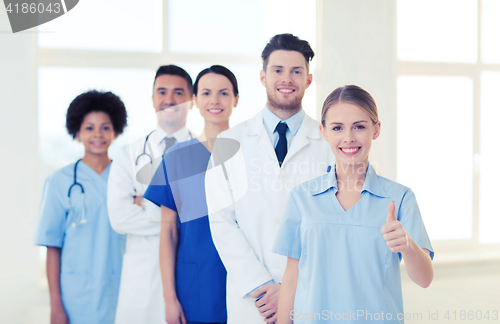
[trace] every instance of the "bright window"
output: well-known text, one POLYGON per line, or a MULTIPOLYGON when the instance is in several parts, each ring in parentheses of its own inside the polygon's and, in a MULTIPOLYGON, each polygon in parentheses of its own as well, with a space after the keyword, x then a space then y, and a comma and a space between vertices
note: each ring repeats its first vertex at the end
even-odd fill
POLYGON ((111 69, 93 68, 39 67, 39 132, 40 150, 43 168, 41 175, 45 177, 55 170, 71 163, 83 156, 83 145, 73 140, 67 133, 65 126, 66 110, 73 99, 81 93, 93 89, 101 91, 110 91, 119 96, 126 105, 128 116, 128 126, 125 131, 110 147, 110 157, 112 158, 115 150, 129 141, 140 136, 149 130, 154 128, 156 117, 151 99, 151 81, 154 77, 154 71, 143 69, 111 69))
POLYGON ((481 243, 500 243, 500 237, 499 233, 500 225, 500 210, 498 207, 498 195, 500 191, 498 184, 500 183, 500 175, 498 171, 500 158, 498 129, 500 118, 500 102, 498 99, 498 91, 500 88, 500 72, 483 72, 481 81, 482 85, 481 98, 481 130, 480 134, 481 142, 481 156, 480 165, 481 169, 480 186, 480 208, 479 235, 481 243))
POLYGON ((169 29, 169 46, 171 51, 185 53, 259 55, 265 42, 263 38, 263 10, 264 0, 245 1, 239 0, 193 0, 189 1, 179 0, 170 0, 168 21, 169 29))
POLYGON ((497 185, 500 181, 497 170, 500 159, 497 130, 500 119, 500 105, 498 99, 498 90, 500 86, 500 44, 498 34, 500 27, 500 0, 425 0, 421 1, 397 0, 397 46, 399 75, 397 85, 397 128, 397 167, 398 181, 414 189, 431 239, 438 240, 461 240, 470 246, 488 243, 499 243, 500 214, 496 202, 500 190, 497 185))
POLYGON ((401 76, 398 81, 397 153, 398 169, 398 181, 410 187, 415 193, 430 239, 469 239, 472 235, 472 188, 473 154, 472 147, 473 130, 472 115, 473 111, 472 80, 467 78, 412 76, 401 76))
POLYGON ((151 52, 162 52, 162 0, 86 0, 80 2, 71 10, 59 18, 38 27, 39 32, 38 43, 41 48, 95 50, 151 52))
POLYGON ((398 0, 398 56, 400 60, 439 62, 457 62, 474 63, 477 59, 477 1, 473 0, 398 0))
POLYGON ((499 34, 500 28, 500 20, 498 15, 500 11, 500 1, 496 0, 483 0, 482 21, 481 27, 482 29, 482 61, 485 63, 493 63, 500 64, 500 38, 499 34))
MULTIPOLYGON (((230 120, 231 127, 252 117, 263 108, 267 98, 259 76, 261 65, 260 53, 268 40, 275 34, 289 32, 309 41, 314 49, 316 44, 315 15, 315 1, 305 7, 300 0, 286 0, 278 2, 271 0, 260 0, 251 2, 244 0, 186 0, 111 0, 107 1, 87 0, 79 3, 63 16, 40 26, 38 41, 40 52, 39 85, 39 114, 40 150, 43 164, 42 169, 43 179, 57 169, 74 161, 83 154, 83 147, 67 134, 65 128, 65 113, 72 99, 79 94, 90 89, 112 91, 124 101, 128 114, 128 126, 125 131, 110 148, 111 158, 116 149, 133 139, 154 129, 156 119, 152 105, 152 86, 156 69, 161 65, 176 64, 186 69, 194 81, 201 70, 214 64, 221 64, 231 69, 239 82, 240 100, 230 120)), ((304 108, 311 117, 316 118, 316 89, 314 81, 304 99, 304 108)), ((195 106, 188 116, 187 126, 197 135, 203 131, 203 119, 195 106)), ((310 67, 314 74, 315 65, 314 60, 310 67)))

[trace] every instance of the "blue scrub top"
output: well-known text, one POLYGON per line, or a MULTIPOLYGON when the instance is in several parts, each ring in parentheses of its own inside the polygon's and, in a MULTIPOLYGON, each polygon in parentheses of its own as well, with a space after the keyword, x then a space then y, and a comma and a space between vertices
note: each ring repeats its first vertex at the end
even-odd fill
POLYGON ((196 138, 185 142, 178 143, 168 150, 150 185, 143 196, 159 206, 163 205, 177 212, 179 216, 179 240, 177 253, 176 274, 176 291, 187 320, 197 322, 226 322, 227 318, 226 305, 226 271, 212 240, 209 225, 204 183, 205 175, 210 157, 210 152, 196 138), (152 185, 162 182, 164 185, 152 185))
POLYGON ((373 167, 369 165, 359 201, 346 212, 335 197, 338 189, 335 168, 331 172, 298 186, 291 191, 280 227, 273 248, 273 252, 299 260, 299 272, 293 314, 294 323, 315 323, 327 320, 344 323, 371 323, 380 322, 403 323, 403 305, 399 262, 401 258, 401 253, 394 253, 388 248, 381 232, 381 227, 386 223, 389 202, 394 200, 396 208, 396 216, 406 231, 420 247, 429 250, 432 258, 434 253, 422 220, 415 196, 409 188, 377 175, 373 167))
MULTIPOLYGON (((118 234, 111 228, 107 212, 107 182, 110 165, 100 175, 82 161, 77 165, 77 181, 84 187, 85 197, 85 213, 86 223, 75 227, 71 226, 74 221, 69 212, 68 191, 73 182, 75 164, 69 165, 57 171, 46 180, 43 192, 34 242, 37 245, 61 248, 61 266, 60 281, 62 302, 71 324, 105 323, 114 324, 118 295, 122 262, 122 251, 124 240, 124 236, 118 234)), ((74 186, 71 192, 71 201, 76 219, 80 222, 82 215, 82 197, 80 187, 74 186)))

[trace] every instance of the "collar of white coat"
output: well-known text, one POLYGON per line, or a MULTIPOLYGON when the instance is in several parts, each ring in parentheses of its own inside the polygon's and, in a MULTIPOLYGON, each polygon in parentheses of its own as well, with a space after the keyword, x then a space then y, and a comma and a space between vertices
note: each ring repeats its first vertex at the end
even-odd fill
MULTIPOLYGON (((318 125, 314 120, 304 113, 304 119, 297 133, 297 135, 301 133, 305 135, 307 138, 314 139, 319 139, 320 135, 318 125)), ((265 131, 265 127, 263 121, 263 109, 253 117, 249 120, 246 129, 246 135, 258 135, 265 131)))
POLYGON ((190 139, 190 132, 186 126, 183 127, 177 131, 171 136, 166 133, 159 125, 151 135, 151 139, 152 143, 158 147, 164 139, 167 136, 175 138, 177 142, 183 142, 190 139))
MULTIPOLYGON (((322 176, 310 181, 316 184, 310 183, 309 188, 309 193, 312 195, 317 195, 325 192, 331 188, 333 188, 335 194, 338 189, 335 169, 337 165, 334 165, 331 171, 322 176)), ((361 194, 365 192, 369 192, 374 195, 385 198, 389 197, 386 191, 383 187, 376 172, 370 162, 367 167, 367 171, 361 194)))
POLYGON ((300 128, 301 125, 304 119, 305 113, 303 109, 300 109, 297 113, 290 117, 286 120, 281 120, 278 116, 271 112, 267 105, 262 111, 263 115, 263 120, 264 124, 267 129, 268 133, 271 134, 277 132, 276 127, 280 122, 284 122, 287 124, 288 128, 293 136, 295 136, 300 128))

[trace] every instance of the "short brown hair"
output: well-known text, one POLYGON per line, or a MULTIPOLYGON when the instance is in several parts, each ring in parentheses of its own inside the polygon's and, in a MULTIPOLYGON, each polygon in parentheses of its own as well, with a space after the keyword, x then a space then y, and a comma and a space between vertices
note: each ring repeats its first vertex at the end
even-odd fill
POLYGON ((359 106, 362 110, 366 112, 374 124, 375 124, 379 121, 378 116, 378 110, 374 98, 365 90, 358 86, 354 85, 346 85, 336 89, 328 95, 323 104, 321 115, 321 122, 324 128, 325 126, 325 122, 326 114, 329 108, 334 105, 340 102, 347 102, 359 106))
POLYGON ((274 51, 279 50, 295 51, 300 53, 304 56, 306 63, 307 70, 309 67, 309 63, 313 58, 315 54, 310 45, 307 41, 301 39, 289 33, 275 35, 275 36, 270 39, 269 43, 264 48, 261 55, 263 62, 263 70, 266 71, 267 66, 269 57, 274 51))

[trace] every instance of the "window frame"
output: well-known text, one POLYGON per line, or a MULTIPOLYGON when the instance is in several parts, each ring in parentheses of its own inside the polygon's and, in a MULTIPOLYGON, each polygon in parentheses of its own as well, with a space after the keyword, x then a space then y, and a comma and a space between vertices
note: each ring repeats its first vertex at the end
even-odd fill
MULTIPOLYGON (((480 167, 481 153, 480 149, 481 137, 480 131, 481 117, 481 79, 482 73, 487 71, 500 72, 500 63, 496 64, 482 62, 482 50, 481 46, 482 42, 482 0, 478 0, 477 21, 478 26, 477 31, 477 61, 474 63, 411 61, 400 60, 396 55, 397 61, 397 78, 404 76, 466 77, 471 79, 473 83, 473 150, 472 154, 473 162, 473 172, 472 221, 472 237, 469 239, 460 239, 436 240, 433 242, 434 248, 446 252, 445 259, 450 259, 455 260, 458 258, 470 260, 474 259, 491 258, 500 258, 500 243, 484 244, 479 241, 479 229, 480 183, 481 171, 480 167)), ((397 22, 399 17, 396 17, 396 33, 398 33, 397 22)))
POLYGON ((162 50, 159 52, 149 52, 97 50, 64 49, 48 48, 39 48, 39 67, 76 67, 85 68, 89 67, 96 68, 125 68, 129 69, 134 68, 150 69, 156 71, 159 66, 173 62, 186 62, 190 63, 205 62, 209 64, 215 64, 221 61, 221 57, 228 64, 260 64, 260 58, 250 55, 201 54, 183 53, 174 53, 169 50, 169 38, 168 19, 164 19, 169 16, 169 0, 161 1, 162 11, 162 19, 161 23, 162 29, 162 50))

